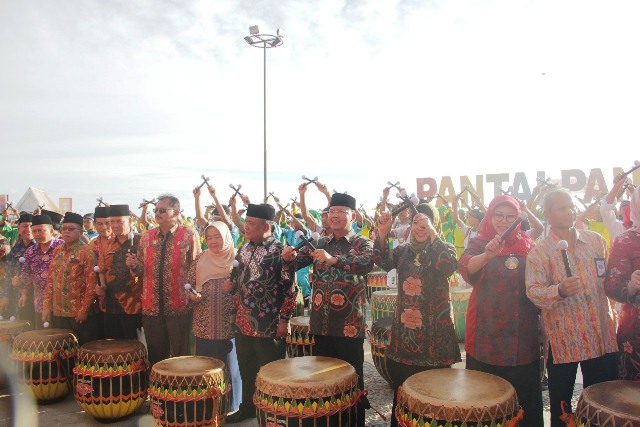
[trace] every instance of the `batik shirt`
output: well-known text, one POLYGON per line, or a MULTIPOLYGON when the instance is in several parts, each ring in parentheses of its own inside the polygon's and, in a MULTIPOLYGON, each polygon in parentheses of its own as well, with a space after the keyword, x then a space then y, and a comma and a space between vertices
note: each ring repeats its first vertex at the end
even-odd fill
POLYGON ((48 271, 54 250, 59 246, 64 244, 63 239, 53 238, 46 252, 42 251, 39 244, 35 244, 27 249, 24 254, 25 261, 22 266, 20 277, 22 285, 22 295, 33 295, 34 305, 35 310, 38 314, 42 312, 43 297, 48 275, 48 271))
POLYGON ((528 254, 526 268, 526 281, 527 295, 535 305, 542 309, 541 320, 545 338, 550 344, 555 363, 568 363, 592 359, 618 350, 615 332, 615 327, 604 288, 606 273, 605 263, 607 258, 606 240, 599 234, 586 230, 575 230, 576 236, 574 247, 570 247, 567 252, 573 275, 579 277, 581 286, 580 292, 576 295, 564 298, 559 295, 558 290, 559 283, 567 277, 561 251, 556 247, 560 239, 551 229, 548 236, 541 240, 528 254))
POLYGON ((97 282, 95 271, 96 261, 95 255, 89 246, 78 240, 69 246, 63 244, 54 250, 50 265, 44 294, 43 309, 53 309, 53 315, 59 317, 76 317, 81 313, 85 314, 89 312, 94 301, 97 282))
POLYGON ((143 266, 141 273, 143 274, 142 307, 142 314, 149 316, 177 316, 187 314, 191 309, 187 304, 188 295, 184 287, 190 265, 200 252, 199 235, 192 229, 177 224, 170 230, 165 235, 159 227, 150 230, 141 236, 138 251, 138 258, 143 266))
POLYGON ((239 262, 236 284, 236 291, 234 299, 235 323, 243 335, 255 337, 275 337, 280 320, 288 321, 295 307, 295 300, 298 290, 294 283, 293 278, 288 266, 284 267, 281 254, 284 245, 271 236, 259 245, 250 241, 241 248, 236 257, 239 262))
MULTIPOLYGON (((222 278, 210 279, 201 285, 200 293, 203 298, 197 302, 189 302, 193 307, 193 316, 192 329, 194 336, 202 339, 213 340, 224 340, 233 338, 232 315, 232 309, 234 297, 232 293, 227 293, 223 291, 223 285, 229 276, 222 278)), ((187 282, 196 285, 196 272, 197 264, 203 254, 201 252, 190 267, 187 282)))
MULTIPOLYGON (((101 300, 106 312, 112 314, 140 314, 142 303, 142 279, 132 276, 129 268, 126 264, 126 259, 128 254, 136 254, 139 246, 140 236, 136 234, 133 238, 133 246, 128 238, 122 244, 115 237, 102 246, 98 259, 98 263, 100 270, 105 276, 106 288, 104 297, 101 300)), ((96 239, 91 242, 98 241, 96 239)))
POLYGON ((351 230, 344 237, 338 238, 331 234, 318 240, 316 244, 316 249, 323 249, 337 259, 337 263, 332 266, 322 263, 313 262, 307 248, 302 249, 296 259, 294 268, 301 268, 313 263, 314 279, 312 285, 310 321, 310 332, 315 335, 357 338, 364 338, 366 326, 365 310, 366 290, 366 276, 371 270, 373 266, 373 243, 367 239, 351 230))
POLYGON ((619 379, 636 381, 640 380, 640 291, 630 298, 628 291, 628 284, 634 271, 640 269, 640 232, 633 230, 628 230, 615 238, 611 249, 611 253, 608 261, 607 276, 605 287, 607 295, 617 301, 622 302, 622 309, 620 314, 617 335, 618 343, 620 348, 618 368, 619 379))
POLYGON ((20 257, 23 257, 27 249, 35 244, 35 240, 31 240, 28 245, 25 245, 22 239, 19 239, 17 243, 13 247, 7 256, 6 270, 4 279, 0 279, 2 286, 0 290, 0 297, 6 297, 10 294, 9 290, 12 289, 12 281, 13 277, 20 273, 21 265, 19 261, 20 257))
POLYGON ((430 243, 417 255, 407 243, 389 251, 385 241, 380 239, 375 243, 374 262, 386 271, 397 268, 399 281, 397 301, 392 323, 389 344, 386 349, 386 357, 403 364, 433 367, 449 366, 461 360, 460 352, 450 314, 449 297, 449 276, 454 273, 457 266, 455 247, 437 238, 434 242, 430 243))

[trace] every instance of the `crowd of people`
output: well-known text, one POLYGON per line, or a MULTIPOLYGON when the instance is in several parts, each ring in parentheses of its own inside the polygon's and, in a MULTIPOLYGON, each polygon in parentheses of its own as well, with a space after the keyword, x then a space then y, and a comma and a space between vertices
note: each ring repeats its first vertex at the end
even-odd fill
MULTIPOLYGON (((256 377, 261 366, 286 357, 285 340, 290 320, 301 300, 310 312, 310 332, 315 338, 314 355, 339 358, 353 364, 363 391, 364 340, 366 329, 366 278, 374 267, 397 271, 398 293, 386 356, 389 373, 396 385, 420 371, 450 367, 462 359, 449 309, 450 289, 457 276, 473 288, 466 317, 466 368, 498 375, 513 384, 524 413, 524 426, 543 426, 541 354, 546 362, 552 426, 561 426, 562 401, 570 403, 579 364, 584 378, 584 386, 616 379, 640 381, 640 189, 630 190, 630 201, 619 204, 627 177, 621 174, 603 200, 579 210, 568 192, 541 182, 527 202, 506 194, 493 198, 487 208, 471 190, 471 203, 461 196, 414 201, 407 197, 395 204, 388 201, 390 187, 383 189, 380 203, 372 215, 357 207, 354 195, 330 192, 318 179, 308 180, 298 187, 299 198, 284 206, 276 196, 255 205, 237 189, 226 205, 220 203, 215 187, 205 181, 213 203, 201 211, 201 186, 194 190, 196 218, 183 218, 179 199, 167 193, 142 204, 142 214, 134 215, 128 205, 100 205, 87 215, 49 211, 19 212, 4 211, 0 223, 0 314, 30 321, 36 329, 49 325, 74 330, 80 344, 103 338, 140 339, 146 343, 151 364, 173 356, 194 354, 215 357, 229 364, 234 392, 228 424, 256 416, 253 398, 256 377), (326 196, 327 205, 317 210, 307 209, 306 192, 313 186, 326 196)), ((358 426, 363 426, 368 400, 363 395, 357 404, 358 426)))

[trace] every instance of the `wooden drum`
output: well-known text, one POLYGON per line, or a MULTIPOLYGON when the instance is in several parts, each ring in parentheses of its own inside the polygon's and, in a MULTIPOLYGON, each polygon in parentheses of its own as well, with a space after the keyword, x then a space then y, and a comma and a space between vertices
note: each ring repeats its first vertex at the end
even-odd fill
POLYGON ((355 426, 357 418, 356 405, 359 395, 358 378, 354 368, 348 362, 328 357, 311 356, 278 360, 263 366, 258 373, 256 381, 256 388, 253 401, 256 407, 258 423, 261 427, 280 426, 284 427, 305 426, 355 426))
POLYGON ((371 301, 370 305, 371 309, 371 318, 373 322, 384 317, 393 317, 395 312, 398 290, 396 289, 391 289, 387 290, 374 292, 371 297, 371 301))
POLYGON ((372 326, 369 336, 369 339, 371 347, 371 353, 374 364, 378 372, 385 381, 389 384, 391 388, 395 388, 395 387, 387 368, 385 355, 387 347, 389 343, 392 321, 392 317, 384 317, 375 321, 372 326))
POLYGON ((290 327, 291 331, 286 340, 287 353, 288 357, 309 356, 313 356, 313 348, 315 344, 314 336, 310 334, 310 316, 298 316, 290 319, 290 327))
POLYGON ((576 425, 583 426, 616 427, 635 427, 640 426, 640 382, 617 380, 591 385, 585 389, 578 401, 575 413, 576 425))
POLYGON ((133 413, 145 401, 147 394, 149 365, 146 348, 142 343, 132 340, 118 340, 110 339, 90 342, 80 347, 74 370, 75 399, 81 408, 94 417, 100 419, 112 419, 124 417, 133 413))
POLYGON ((377 271, 372 271, 367 274, 367 299, 370 303, 372 294, 377 291, 388 290, 387 279, 387 272, 382 270, 377 271))
POLYGON ((481 427, 516 426, 523 414, 520 412, 515 390, 511 384, 502 378, 478 371, 448 368, 424 371, 410 377, 398 388, 396 413, 391 415, 396 417, 399 426, 412 427, 419 425, 444 425, 454 427, 481 427))
POLYGON ((18 335, 14 340, 11 358, 16 361, 18 378, 27 385, 38 401, 44 402, 61 398, 67 395, 71 389, 71 383, 78 346, 78 340, 71 330, 63 329, 43 329, 24 332, 18 335))
MULTIPOLYGON (((0 320, 0 346, 6 346, 8 354, 11 350, 14 339, 17 335, 30 329, 30 323, 26 321, 16 320, 12 321, 8 320, 0 320)), ((0 366, 0 390, 5 387, 5 380, 4 375, 5 373, 0 366)))
POLYGON ((201 356, 183 356, 163 360, 153 365, 149 382, 150 409, 157 426, 173 427, 178 426, 221 426, 228 408, 228 397, 231 387, 224 363, 217 359, 201 356))

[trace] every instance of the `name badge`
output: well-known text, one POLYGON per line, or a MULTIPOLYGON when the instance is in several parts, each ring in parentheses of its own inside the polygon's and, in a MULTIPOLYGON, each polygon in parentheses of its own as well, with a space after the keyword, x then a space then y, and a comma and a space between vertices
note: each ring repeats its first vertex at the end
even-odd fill
POLYGON ((606 277, 606 264, 604 258, 596 258, 594 259, 596 268, 597 276, 598 278, 602 278, 606 277))

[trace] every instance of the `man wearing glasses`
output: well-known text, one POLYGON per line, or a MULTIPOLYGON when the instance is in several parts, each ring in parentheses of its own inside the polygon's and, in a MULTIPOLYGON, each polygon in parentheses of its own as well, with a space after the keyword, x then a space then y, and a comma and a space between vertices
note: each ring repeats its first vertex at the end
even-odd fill
POLYGON ((180 224, 180 201, 174 196, 167 194, 160 196, 154 210, 157 227, 148 231, 141 237, 136 257, 128 256, 125 262, 135 276, 142 277, 142 322, 147 343, 149 360, 152 364, 170 357, 189 355, 189 333, 191 326, 191 308, 187 306, 187 292, 184 288, 189 267, 200 251, 199 237, 195 231, 180 224))
POLYGON ((97 279, 94 270, 96 263, 96 258, 91 248, 80 240, 83 233, 83 217, 77 213, 66 212, 61 229, 64 244, 54 250, 48 274, 44 295, 42 314, 42 322, 51 321, 54 327, 73 330, 76 335, 80 346, 97 338, 97 318, 91 311, 94 302, 97 279))
POLYGON ((576 209, 569 193, 562 189, 548 192, 543 199, 543 212, 551 228, 549 232, 528 255, 526 266, 526 281, 527 295, 533 303, 541 309, 541 322, 548 348, 547 370, 552 427, 565 426, 560 419, 562 401, 571 402, 578 364, 580 365, 584 381, 584 388, 597 383, 616 379, 616 353, 618 349, 614 323, 609 311, 609 306, 604 287, 606 272, 607 245, 605 238, 595 232, 575 229, 576 209), (568 244, 563 251, 558 245, 562 239, 568 244))
MULTIPOLYGON (((344 360, 353 365, 359 377, 359 388, 364 389, 363 373, 364 353, 363 347, 366 325, 365 311, 364 307, 366 295, 366 276, 373 268, 373 244, 370 240, 354 232, 351 224, 355 221, 356 199, 348 194, 333 193, 328 214, 331 233, 317 242, 315 251, 304 248, 298 253, 290 246, 283 251, 282 256, 284 260, 290 262, 295 259, 295 271, 313 263, 314 270, 310 306, 310 333, 315 336, 314 355, 332 357, 344 360)), ((367 402, 358 406, 358 426, 364 426, 364 410, 369 406, 367 402)))

